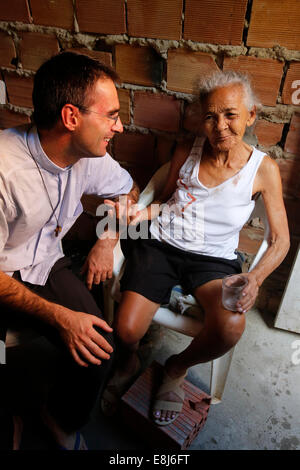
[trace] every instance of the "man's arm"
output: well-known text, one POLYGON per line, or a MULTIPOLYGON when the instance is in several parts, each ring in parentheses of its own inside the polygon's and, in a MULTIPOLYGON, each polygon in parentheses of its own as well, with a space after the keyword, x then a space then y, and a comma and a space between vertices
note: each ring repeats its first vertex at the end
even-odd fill
POLYGON ((77 363, 82 366, 88 366, 88 363, 95 364, 102 364, 100 359, 109 359, 109 355, 113 350, 111 346, 93 327, 97 326, 108 332, 112 331, 105 321, 93 315, 87 315, 86 313, 74 311, 55 303, 50 302, 35 294, 19 282, 1 271, 0 272, 0 304, 9 308, 18 310, 35 317, 57 329, 70 352, 77 363))
MULTIPOLYGON (((93 284, 97 285, 101 282, 111 278, 112 276, 114 259, 113 255, 113 251, 119 239, 119 229, 115 230, 108 226, 106 229, 96 242, 90 251, 86 259, 81 271, 82 274, 86 273, 86 282, 88 289, 91 289, 93 284)), ((132 187, 129 193, 110 200, 105 200, 104 203, 112 208, 112 217, 116 217, 117 220, 120 227, 126 225, 129 220, 130 209, 138 200, 140 192, 137 184, 134 180, 132 187)))
POLYGON ((134 204, 138 202, 139 194, 140 196, 140 191, 138 186, 136 182, 134 181, 133 180, 133 185, 131 191, 127 194, 128 199, 132 201, 132 204, 134 204))

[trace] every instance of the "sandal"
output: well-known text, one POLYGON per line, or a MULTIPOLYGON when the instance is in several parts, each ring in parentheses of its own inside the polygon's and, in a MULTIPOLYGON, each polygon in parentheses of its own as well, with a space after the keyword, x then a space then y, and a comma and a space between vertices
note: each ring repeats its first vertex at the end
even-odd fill
POLYGON ((156 398, 152 407, 152 418, 157 425, 161 426, 165 426, 171 424, 178 417, 182 410, 185 396, 182 386, 184 382, 187 372, 182 376, 178 378, 174 379, 169 376, 165 371, 164 373, 162 384, 159 388, 156 394, 156 398), (164 411, 173 411, 176 415, 166 421, 162 421, 160 418, 156 417, 154 413, 161 410, 164 411), (165 400, 159 399, 159 396, 169 392, 173 392, 180 398, 180 402, 169 400, 165 400))

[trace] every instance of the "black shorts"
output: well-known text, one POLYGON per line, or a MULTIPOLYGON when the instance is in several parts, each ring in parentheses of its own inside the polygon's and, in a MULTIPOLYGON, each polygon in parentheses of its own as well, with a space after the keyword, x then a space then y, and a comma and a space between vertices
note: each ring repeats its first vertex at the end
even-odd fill
POLYGON ((150 300, 159 304, 168 304, 172 289, 176 285, 181 285, 187 293, 193 293, 196 288, 214 279, 221 279, 228 275, 241 273, 241 263, 239 259, 229 260, 222 258, 196 254, 179 249, 168 244, 154 239, 139 239, 135 241, 129 240, 122 240, 122 248, 127 260, 125 270, 121 280, 121 291, 130 290, 138 293, 150 300))

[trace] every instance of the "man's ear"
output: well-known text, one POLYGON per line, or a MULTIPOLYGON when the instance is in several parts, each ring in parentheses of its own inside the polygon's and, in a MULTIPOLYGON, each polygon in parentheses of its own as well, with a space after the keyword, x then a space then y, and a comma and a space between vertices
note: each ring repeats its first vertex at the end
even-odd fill
POLYGON ((65 104, 62 109, 61 112, 61 117, 63 125, 70 131, 74 131, 77 126, 79 117, 79 109, 75 106, 71 104, 65 104))

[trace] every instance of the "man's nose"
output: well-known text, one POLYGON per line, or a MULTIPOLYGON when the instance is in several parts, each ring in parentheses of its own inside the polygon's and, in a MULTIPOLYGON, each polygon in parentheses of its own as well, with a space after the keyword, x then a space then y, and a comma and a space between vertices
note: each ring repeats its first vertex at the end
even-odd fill
POLYGON ((123 126, 120 116, 118 116, 118 119, 115 124, 114 122, 113 129, 113 131, 118 133, 122 133, 123 131, 123 126))

